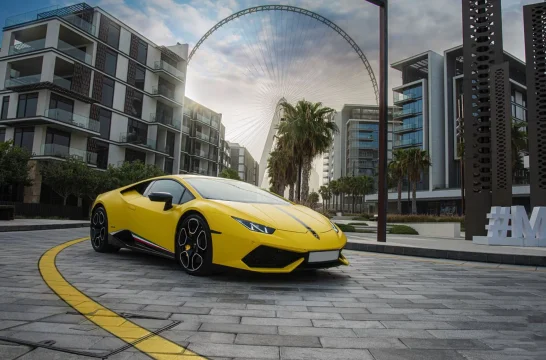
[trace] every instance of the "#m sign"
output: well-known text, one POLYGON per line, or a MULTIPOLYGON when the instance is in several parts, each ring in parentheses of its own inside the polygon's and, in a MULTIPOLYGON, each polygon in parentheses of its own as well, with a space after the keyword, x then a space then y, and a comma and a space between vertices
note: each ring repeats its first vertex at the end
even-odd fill
POLYGON ((501 207, 497 206, 493 206, 487 216, 489 223, 486 227, 488 231, 487 236, 473 236, 473 244, 488 245, 520 246, 541 247, 546 247, 546 207, 535 207, 529 220, 526 210, 523 206, 501 207))

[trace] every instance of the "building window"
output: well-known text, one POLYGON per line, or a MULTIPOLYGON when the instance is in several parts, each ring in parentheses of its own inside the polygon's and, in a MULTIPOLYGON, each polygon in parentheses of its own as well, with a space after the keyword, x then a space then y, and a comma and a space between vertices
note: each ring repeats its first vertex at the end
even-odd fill
POLYGON ((101 100, 101 104, 106 105, 104 106, 112 107, 113 105, 114 89, 114 83, 115 83, 113 79, 106 77, 104 77, 103 82, 102 95, 101 100))
POLYGON ((107 110, 103 108, 101 108, 99 112, 100 135, 100 137, 107 139, 109 139, 110 135, 111 121, 112 112, 107 110))
POLYGON ((104 71, 108 74, 114 76, 116 75, 117 61, 117 54, 114 50, 107 49, 106 51, 105 58, 105 62, 104 71))
POLYGON ((52 144, 60 146, 65 147, 67 151, 70 146, 70 133, 48 127, 47 130, 46 135, 46 139, 45 143, 48 144, 52 144))
POLYGON ((106 42, 111 46, 117 49, 119 45, 120 31, 120 27, 116 24, 112 22, 109 22, 107 38, 106 42))
POLYGON ((137 56, 136 60, 142 63, 142 64, 146 64, 147 54, 147 50, 148 46, 147 43, 139 39, 137 51, 137 56))
POLYGON ((137 121, 133 119, 128 119, 128 126, 127 131, 131 136, 136 138, 140 140, 141 141, 145 141, 147 138, 147 134, 148 126, 145 124, 141 122, 137 121))
POLYGON ((145 153, 137 151, 130 149, 126 149, 125 152, 125 161, 129 162, 138 161, 145 163, 146 155, 145 153))
POLYGON ((2 105, 0 119, 7 119, 8 115, 9 101, 10 96, 4 96, 2 100, 2 105))
POLYGON ((87 151, 97 154, 97 162, 96 166, 100 169, 107 169, 108 165, 109 144, 105 142, 92 138, 89 138, 87 142, 87 151))
POLYGON ((37 107, 38 93, 31 93, 19 95, 18 107, 17 112, 17 117, 20 118, 27 117, 36 116, 37 107))
POLYGON ((57 109, 62 110, 57 114, 62 118, 59 120, 64 120, 65 115, 67 117, 67 121, 72 121, 72 116, 74 105, 74 101, 70 99, 61 96, 54 93, 52 93, 50 98, 50 102, 49 109, 57 109))
POLYGON ((0 142, 4 142, 5 140, 6 129, 4 128, 0 128, 0 142))
POLYGON ((142 116, 143 97, 143 93, 134 90, 133 95, 130 99, 130 101, 129 105, 127 109, 127 113, 136 117, 141 118, 142 116))
POLYGON ((174 133, 170 132, 167 132, 166 143, 166 151, 170 156, 174 156, 174 149, 175 137, 174 133))
POLYGON ((32 127, 27 127, 25 128, 16 128, 15 131, 14 142, 14 146, 18 146, 25 149, 32 153, 34 134, 34 128, 32 127))
POLYGON ((165 159, 164 172, 167 174, 172 174, 173 172, 173 160, 171 159, 165 159))
POLYGON ((145 68, 139 65, 136 65, 135 82, 134 84, 136 88, 143 90, 144 90, 145 74, 146 71, 145 68))

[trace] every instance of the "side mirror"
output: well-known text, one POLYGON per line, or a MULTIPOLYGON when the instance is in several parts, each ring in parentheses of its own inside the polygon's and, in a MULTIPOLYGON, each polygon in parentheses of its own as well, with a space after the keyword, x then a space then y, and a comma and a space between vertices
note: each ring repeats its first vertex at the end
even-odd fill
POLYGON ((170 193, 162 192, 153 192, 155 193, 150 193, 148 196, 151 201, 156 202, 165 202, 164 211, 168 210, 172 208, 172 196, 170 193))

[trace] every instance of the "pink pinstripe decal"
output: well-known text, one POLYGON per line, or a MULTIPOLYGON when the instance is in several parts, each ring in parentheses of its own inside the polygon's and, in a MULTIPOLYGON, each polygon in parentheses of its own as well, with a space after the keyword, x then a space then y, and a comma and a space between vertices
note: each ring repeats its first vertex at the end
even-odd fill
POLYGON ((171 253, 170 251, 160 246, 146 240, 132 233, 131 233, 134 239, 137 241, 151 246, 168 252, 171 253))

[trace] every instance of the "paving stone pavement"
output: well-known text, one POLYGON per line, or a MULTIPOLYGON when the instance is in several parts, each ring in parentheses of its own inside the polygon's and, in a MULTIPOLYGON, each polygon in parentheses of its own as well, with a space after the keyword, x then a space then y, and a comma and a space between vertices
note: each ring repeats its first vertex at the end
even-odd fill
MULTIPOLYGON (((546 272, 526 267, 491 267, 450 262, 353 252, 345 252, 352 266, 290 275, 265 275, 240 272, 229 272, 207 278, 188 276, 172 261, 122 250, 116 254, 98 254, 93 251, 88 241, 66 248, 57 258, 57 266, 65 278, 81 291, 103 305, 119 313, 136 315, 134 322, 150 330, 156 330, 180 320, 174 328, 161 332, 162 336, 210 359, 348 359, 394 360, 403 359, 509 360, 546 359, 546 272)), ((84 228, 51 231, 0 233, 0 336, 35 342, 50 341, 62 348, 104 354, 121 347, 124 343, 86 320, 57 297, 42 281, 37 265, 40 256, 51 247, 69 240, 88 235, 84 228)), ((0 341, 0 359, 93 359, 85 356, 0 341)), ((115 360, 139 360, 149 358, 132 348, 107 358, 115 360)))

